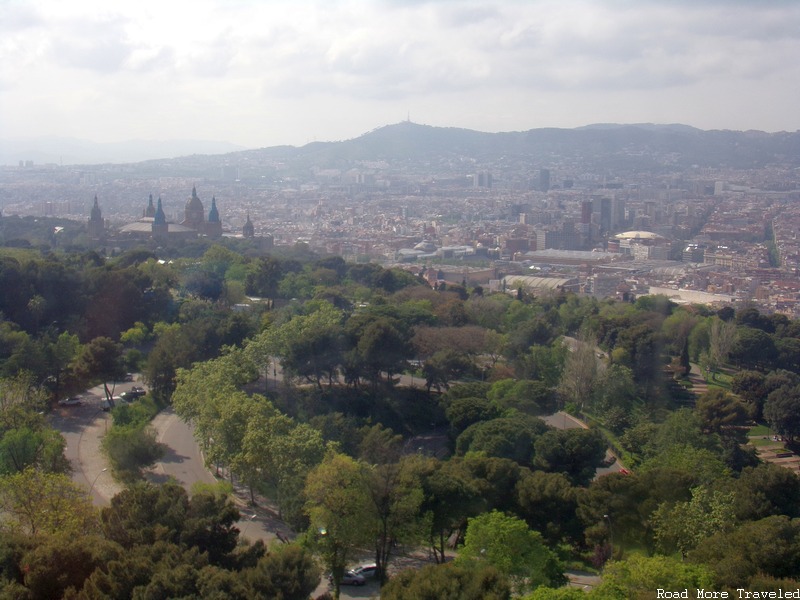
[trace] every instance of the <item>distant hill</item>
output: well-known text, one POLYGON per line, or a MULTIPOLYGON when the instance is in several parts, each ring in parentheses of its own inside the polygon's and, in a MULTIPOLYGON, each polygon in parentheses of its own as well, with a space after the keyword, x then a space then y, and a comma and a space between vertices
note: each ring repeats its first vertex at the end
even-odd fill
POLYGON ((291 171, 302 173, 311 167, 347 169, 371 161, 383 161, 393 166, 448 170, 517 166, 530 168, 567 163, 620 174, 627 172, 667 172, 693 167, 749 169, 769 166, 800 167, 800 132, 769 133, 757 131, 703 130, 680 124, 595 124, 573 129, 541 128, 517 132, 490 133, 451 127, 435 127, 406 121, 377 128, 353 139, 335 142, 313 142, 301 147, 279 146, 248 150, 223 142, 189 140, 133 141, 111 144, 98 144, 67 138, 42 138, 25 142, 0 140, 0 164, 15 165, 21 160, 32 160, 37 164, 49 163, 68 164, 142 163, 144 169, 191 173, 208 171, 209 166, 229 163, 256 166, 265 162, 280 162, 291 171))
POLYGON ((377 128, 354 139, 339 142, 313 143, 299 148, 286 146, 241 152, 250 159, 280 157, 299 166, 345 167, 359 161, 409 162, 439 164, 467 159, 487 166, 502 158, 508 164, 518 160, 540 166, 565 160, 573 160, 600 168, 643 171, 683 169, 696 165, 700 167, 761 168, 769 165, 800 166, 800 132, 768 133, 757 131, 702 130, 679 124, 662 125, 648 124, 598 124, 574 129, 542 128, 519 132, 489 133, 457 128, 436 127, 407 122, 377 128))
POLYGON ((202 140, 133 140, 111 143, 97 143, 74 138, 52 137, 40 137, 21 140, 0 139, 0 165, 17 165, 21 161, 32 161, 38 165, 50 163, 70 165, 79 164, 130 163, 145 161, 156 158, 171 158, 196 154, 222 154, 242 150, 242 146, 225 142, 202 140))

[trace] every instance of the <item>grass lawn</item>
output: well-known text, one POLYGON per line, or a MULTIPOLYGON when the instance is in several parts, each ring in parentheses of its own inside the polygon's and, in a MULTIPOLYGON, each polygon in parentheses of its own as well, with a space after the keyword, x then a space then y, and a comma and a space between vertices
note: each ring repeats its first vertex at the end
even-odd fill
POLYGON ((773 435, 772 430, 767 426, 763 424, 758 425, 754 426, 748 431, 748 436, 769 436, 773 435))
MULTIPOLYGON (((773 445, 779 444, 779 442, 773 441, 769 435, 765 440, 762 436, 754 437, 751 436, 748 441, 749 444, 753 446, 758 447, 773 445)), ((783 448, 782 443, 779 448, 783 448)))
POLYGON ((706 382, 709 388, 716 387, 726 390, 730 390, 731 386, 731 381, 732 377, 728 374, 723 372, 718 372, 715 379, 710 378, 706 378, 706 382))

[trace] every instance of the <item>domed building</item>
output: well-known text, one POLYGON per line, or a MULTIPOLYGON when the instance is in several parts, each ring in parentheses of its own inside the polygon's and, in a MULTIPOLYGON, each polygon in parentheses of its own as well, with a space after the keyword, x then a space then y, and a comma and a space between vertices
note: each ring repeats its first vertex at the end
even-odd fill
POLYGON ((144 216, 140 220, 126 225, 120 229, 120 234, 128 236, 141 238, 146 237, 175 239, 180 238, 188 239, 199 236, 207 236, 213 238, 220 238, 223 233, 222 225, 217 207, 215 198, 212 198, 212 204, 207 221, 202 202, 197 194, 196 187, 192 186, 192 194, 185 204, 183 221, 179 224, 168 222, 161 198, 158 199, 156 208, 153 204, 152 193, 149 198, 149 203, 143 212, 144 216))
POLYGON ((204 232, 205 226, 205 221, 204 208, 202 202, 197 194, 196 187, 193 185, 191 197, 187 200, 184 211, 184 219, 180 224, 199 232, 204 232))

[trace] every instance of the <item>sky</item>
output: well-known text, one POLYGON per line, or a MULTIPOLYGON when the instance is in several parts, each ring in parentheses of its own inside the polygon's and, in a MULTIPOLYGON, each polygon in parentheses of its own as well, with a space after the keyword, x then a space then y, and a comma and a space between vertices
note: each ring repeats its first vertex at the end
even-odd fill
POLYGON ((99 142, 182 139, 227 141, 248 148, 350 139, 381 126, 403 121, 492 132, 551 127, 571 128, 594 123, 682 123, 704 129, 800 130, 800 2, 792 0, 290 0, 0 0, 0 138, 63 136, 99 142))

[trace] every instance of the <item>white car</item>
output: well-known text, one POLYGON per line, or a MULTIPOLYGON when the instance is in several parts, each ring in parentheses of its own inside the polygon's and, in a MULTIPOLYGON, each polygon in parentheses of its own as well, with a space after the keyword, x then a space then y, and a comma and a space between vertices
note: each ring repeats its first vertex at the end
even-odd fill
MULTIPOLYGON (((357 574, 351 570, 346 570, 340 582, 340 585, 346 585, 361 586, 365 585, 366 581, 363 575, 357 574)), ((329 574, 329 581, 333 581, 333 576, 329 574)))
POLYGON ((59 401, 58 404, 61 406, 80 406, 84 403, 80 397, 69 397, 71 398, 66 398, 59 401))
POLYGON ((377 571, 377 567, 375 563, 371 563, 367 564, 361 565, 351 570, 352 572, 365 578, 370 578, 374 577, 377 571))

